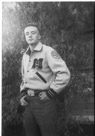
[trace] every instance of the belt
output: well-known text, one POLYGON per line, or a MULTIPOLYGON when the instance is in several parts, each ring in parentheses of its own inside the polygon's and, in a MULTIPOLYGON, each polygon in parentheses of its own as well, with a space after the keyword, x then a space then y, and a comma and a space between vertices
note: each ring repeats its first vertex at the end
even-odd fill
POLYGON ((39 95, 42 91, 43 90, 38 90, 38 93, 37 90, 33 90, 29 89, 27 91, 28 96, 35 96, 39 95))

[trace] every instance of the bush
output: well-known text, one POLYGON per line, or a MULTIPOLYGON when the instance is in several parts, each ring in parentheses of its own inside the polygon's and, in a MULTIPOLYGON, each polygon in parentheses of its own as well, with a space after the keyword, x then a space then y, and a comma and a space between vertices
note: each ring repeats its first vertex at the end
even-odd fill
POLYGON ((18 114, 17 113, 17 108, 19 104, 18 98, 19 92, 19 87, 16 83, 16 85, 8 85, 4 87, 3 88, 2 101, 3 99, 2 104, 2 123, 5 124, 9 124, 14 125, 19 124, 22 120, 18 114))

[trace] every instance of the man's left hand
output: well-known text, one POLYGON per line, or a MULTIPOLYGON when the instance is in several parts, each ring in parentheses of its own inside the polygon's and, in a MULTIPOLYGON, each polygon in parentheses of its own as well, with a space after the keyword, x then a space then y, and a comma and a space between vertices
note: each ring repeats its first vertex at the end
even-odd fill
POLYGON ((39 93, 39 96, 40 100, 44 101, 47 100, 51 99, 47 96, 46 92, 43 92, 39 93))

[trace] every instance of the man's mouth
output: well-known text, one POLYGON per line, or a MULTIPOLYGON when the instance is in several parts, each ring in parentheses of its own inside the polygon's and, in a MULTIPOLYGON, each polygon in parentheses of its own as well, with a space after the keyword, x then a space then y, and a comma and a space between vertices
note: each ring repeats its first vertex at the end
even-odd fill
POLYGON ((34 39, 29 39, 29 41, 32 41, 34 39))

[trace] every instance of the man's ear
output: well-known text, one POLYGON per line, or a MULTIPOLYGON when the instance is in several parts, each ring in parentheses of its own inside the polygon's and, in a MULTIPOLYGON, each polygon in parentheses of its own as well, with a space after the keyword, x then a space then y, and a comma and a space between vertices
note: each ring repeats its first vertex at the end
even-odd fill
POLYGON ((41 39, 41 35, 39 33, 39 39, 38 37, 39 41, 41 39))

